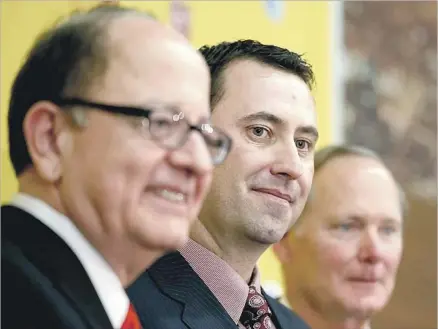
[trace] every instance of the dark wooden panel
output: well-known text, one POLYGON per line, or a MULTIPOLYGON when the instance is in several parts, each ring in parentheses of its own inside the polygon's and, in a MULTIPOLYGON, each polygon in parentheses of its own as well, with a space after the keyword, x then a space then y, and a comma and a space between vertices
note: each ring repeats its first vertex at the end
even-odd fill
POLYGON ((410 210, 406 219, 405 234, 405 250, 399 272, 397 285, 392 299, 386 309, 373 320, 373 329, 429 329, 438 328, 437 323, 437 207, 435 202, 409 196, 410 210))

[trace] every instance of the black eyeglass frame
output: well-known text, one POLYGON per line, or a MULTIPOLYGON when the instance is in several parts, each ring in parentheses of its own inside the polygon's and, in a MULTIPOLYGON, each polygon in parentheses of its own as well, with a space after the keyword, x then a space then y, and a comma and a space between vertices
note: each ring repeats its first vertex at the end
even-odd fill
MULTIPOLYGON (((60 107, 71 106, 79 106, 91 108, 114 114, 119 114, 131 117, 135 117, 149 119, 150 115, 157 111, 149 108, 142 108, 130 106, 121 106, 89 101, 79 98, 58 98, 51 101, 60 107)), ((219 128, 209 125, 217 133, 223 138, 223 143, 219 146, 222 148, 218 153, 218 155, 215 159, 211 153, 213 165, 217 165, 222 164, 230 152, 232 145, 232 139, 224 131, 219 128)), ((187 120, 183 119, 187 125, 188 130, 177 146, 171 147, 167 145, 163 145, 156 137, 154 140, 164 147, 171 150, 176 149, 184 145, 188 139, 191 131, 195 130, 201 134, 207 146, 216 147, 218 145, 212 145, 207 138, 205 133, 206 129, 203 128, 204 124, 196 125, 190 124, 187 120)), ((154 138, 153 134, 150 135, 154 138)))

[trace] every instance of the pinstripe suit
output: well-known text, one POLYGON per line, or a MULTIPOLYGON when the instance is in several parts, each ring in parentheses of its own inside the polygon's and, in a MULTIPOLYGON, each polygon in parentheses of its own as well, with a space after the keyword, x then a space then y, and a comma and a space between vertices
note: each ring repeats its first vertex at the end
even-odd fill
MULTIPOLYGON (((144 329, 236 329, 237 326, 216 298, 179 252, 173 252, 161 258, 128 288, 128 294, 138 313, 144 329)), ((307 325, 296 315, 278 302, 264 294, 273 313, 273 320, 277 329, 310 329, 307 325)))

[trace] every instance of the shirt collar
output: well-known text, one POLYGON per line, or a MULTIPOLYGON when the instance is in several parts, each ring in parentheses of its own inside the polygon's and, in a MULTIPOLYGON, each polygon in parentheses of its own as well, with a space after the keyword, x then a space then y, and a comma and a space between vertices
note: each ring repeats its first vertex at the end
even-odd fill
MULTIPOLYGON (((197 274, 204 282, 218 300, 235 323, 238 324, 241 315, 245 306, 249 290, 249 285, 245 281, 231 266, 218 256, 199 244, 190 239, 187 244, 179 250, 181 254, 197 274)), ((250 285, 255 286, 256 290, 260 293, 260 275, 258 269, 255 267, 251 280, 250 285)))

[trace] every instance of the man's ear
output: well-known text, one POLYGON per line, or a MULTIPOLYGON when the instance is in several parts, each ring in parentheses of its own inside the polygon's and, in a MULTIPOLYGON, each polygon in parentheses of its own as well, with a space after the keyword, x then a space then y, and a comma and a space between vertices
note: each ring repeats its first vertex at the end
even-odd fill
POLYGON ((53 103, 46 101, 39 101, 30 108, 25 117, 23 124, 23 132, 29 153, 32 160, 33 166, 38 175, 44 180, 48 182, 55 182, 60 179, 62 172, 60 152, 58 145, 57 140, 61 125, 66 123, 59 108, 53 103))
POLYGON ((284 264, 289 262, 291 258, 291 251, 288 239, 290 239, 290 233, 286 233, 284 237, 278 242, 274 244, 272 248, 273 248, 274 253, 280 262, 284 264))

